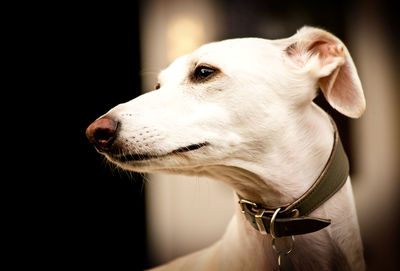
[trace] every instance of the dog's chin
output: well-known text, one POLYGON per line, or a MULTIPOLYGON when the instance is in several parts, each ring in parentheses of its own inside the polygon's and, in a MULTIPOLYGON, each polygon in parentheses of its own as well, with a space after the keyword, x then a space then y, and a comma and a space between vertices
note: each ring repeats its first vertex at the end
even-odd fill
POLYGON ((198 154, 200 150, 210 145, 207 141, 203 143, 193 144, 183 147, 178 148, 172 151, 165 153, 148 153, 144 154, 134 153, 125 153, 121 152, 120 154, 108 153, 103 153, 108 160, 123 169, 133 171, 146 173, 149 172, 157 172, 163 169, 172 168, 178 168, 181 166, 187 166, 187 163, 192 160, 191 157, 197 153, 198 154))

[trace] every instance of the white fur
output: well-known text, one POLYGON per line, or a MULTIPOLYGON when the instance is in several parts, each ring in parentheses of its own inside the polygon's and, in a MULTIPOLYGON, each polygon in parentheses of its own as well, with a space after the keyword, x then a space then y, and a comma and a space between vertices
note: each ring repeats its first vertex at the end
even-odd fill
MULTIPOLYGON (((125 169, 140 172, 157 172, 207 176, 224 182, 232 187, 245 198, 267 206, 277 206, 289 203, 301 196, 317 178, 329 157, 333 141, 333 129, 327 115, 312 102, 317 93, 317 85, 321 84, 328 101, 341 112, 351 117, 359 117, 365 109, 361 86, 356 71, 346 48, 336 37, 322 30, 306 27, 290 38, 278 40, 269 40, 254 38, 228 40, 205 45, 190 54, 177 59, 159 75, 160 88, 114 108, 106 115, 119 121, 120 125, 115 144, 122 154, 144 154, 158 157, 149 160, 122 162, 106 154, 110 160, 125 169), (194 82, 190 79, 196 67, 201 64, 207 64, 219 69, 220 73, 206 82, 194 82), (171 153, 179 148, 205 142, 209 144, 197 150, 180 153, 171 153), (345 72, 343 82, 334 72, 340 69, 345 72), (352 83, 356 93, 344 94, 352 83), (331 80, 323 86, 325 79, 331 80), (331 93, 338 93, 333 99, 331 93), (349 83, 348 78, 354 81, 349 83)), ((321 231, 296 237, 296 249, 290 256, 298 270, 364 270, 361 242, 350 181, 345 186, 321 207, 314 211, 312 216, 332 219, 332 224, 321 231)), ((272 249, 270 236, 264 236, 252 228, 238 209, 231 221, 223 238, 211 247, 178 259, 156 270, 277 270, 277 257, 272 249)))

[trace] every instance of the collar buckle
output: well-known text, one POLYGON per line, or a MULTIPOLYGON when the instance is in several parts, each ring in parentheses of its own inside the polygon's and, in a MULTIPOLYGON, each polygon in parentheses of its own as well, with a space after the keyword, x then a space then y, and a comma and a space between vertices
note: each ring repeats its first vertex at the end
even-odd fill
POLYGON ((255 208, 258 208, 258 205, 255 203, 245 199, 240 199, 239 202, 241 209, 242 214, 245 214, 245 204, 250 205, 255 208))
POLYGON ((265 215, 263 214, 267 211, 264 209, 259 209, 257 204, 251 201, 244 199, 240 199, 238 203, 239 203, 241 208, 241 211, 244 215, 246 212, 246 208, 250 207, 250 205, 253 210, 257 210, 255 215, 254 216, 256 224, 260 233, 264 235, 267 235, 267 231, 264 225, 262 218, 265 215))
POLYGON ((241 211, 244 215, 246 212, 246 207, 247 209, 251 206, 256 224, 260 233, 264 235, 268 234, 267 228, 266 230, 263 219, 264 214, 267 213, 272 214, 271 221, 270 220, 269 230, 271 235, 274 239, 277 238, 275 232, 275 220, 278 214, 282 208, 278 208, 272 212, 263 208, 259 208, 257 204, 251 201, 244 199, 240 199, 238 203, 239 203, 241 208, 241 211))

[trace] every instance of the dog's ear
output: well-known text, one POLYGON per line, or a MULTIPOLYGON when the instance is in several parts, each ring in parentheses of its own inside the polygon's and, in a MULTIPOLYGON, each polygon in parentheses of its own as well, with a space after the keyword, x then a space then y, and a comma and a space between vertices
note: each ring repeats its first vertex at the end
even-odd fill
POLYGON ((322 91, 326 99, 332 107, 348 117, 357 118, 361 116, 365 110, 366 104, 360 80, 357 73, 354 63, 347 49, 341 41, 333 35, 321 29, 309 27, 303 27, 294 36, 290 38, 291 44, 286 48, 285 53, 295 61, 305 72, 309 73, 317 80, 322 91))

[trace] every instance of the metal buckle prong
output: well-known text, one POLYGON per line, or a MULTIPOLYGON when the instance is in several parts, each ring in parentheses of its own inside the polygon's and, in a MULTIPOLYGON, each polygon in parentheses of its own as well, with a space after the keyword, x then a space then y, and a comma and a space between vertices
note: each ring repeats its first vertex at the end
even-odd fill
POLYGON ((257 208, 257 204, 253 202, 243 199, 241 199, 240 198, 239 203, 241 207, 241 211, 244 215, 245 211, 245 209, 244 204, 248 204, 253 206, 253 207, 257 208))
POLYGON ((267 235, 267 232, 264 225, 262 218, 265 212, 265 210, 264 209, 260 209, 255 216, 255 220, 259 231, 260 231, 261 234, 266 235, 267 235))

